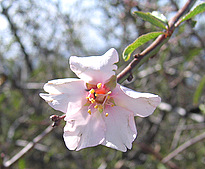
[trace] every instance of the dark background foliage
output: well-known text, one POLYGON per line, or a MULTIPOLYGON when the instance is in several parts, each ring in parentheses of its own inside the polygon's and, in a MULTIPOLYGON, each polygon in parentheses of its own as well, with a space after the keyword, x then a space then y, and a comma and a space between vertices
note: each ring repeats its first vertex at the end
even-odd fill
MULTIPOLYGON (((68 61, 70 55, 85 56, 102 54, 112 47, 116 48, 120 56, 125 47, 134 41, 138 36, 158 29, 147 22, 133 16, 132 12, 136 10, 148 12, 159 11, 170 19, 183 5, 186 1, 174 0, 114 0, 78 0, 72 1, 54 0, 50 1, 46 0, 2 0, 0 4, 0 119, 0 150, 1 155, 0 164, 10 159, 52 123, 49 119, 50 114, 62 114, 50 108, 39 96, 43 86, 48 80, 75 76, 69 68, 68 61)), ((147 118, 135 118, 138 131, 138 137, 133 143, 133 148, 125 153, 101 146, 93 148, 87 148, 78 152, 70 151, 66 148, 62 137, 64 122, 45 137, 30 151, 10 168, 28 168, 32 169, 39 168, 45 169, 68 168, 158 168, 163 169, 167 166, 161 162, 158 157, 164 158, 179 146, 204 132, 205 94, 204 86, 205 82, 205 50, 205 31, 204 13, 195 17, 196 23, 194 28, 192 19, 179 27, 168 42, 164 45, 156 56, 141 66, 131 82, 124 81, 124 85, 137 91, 155 93, 161 96, 163 102, 153 115, 147 118)), ((181 168, 203 168, 205 164, 205 150, 204 143, 202 140, 178 154, 171 161, 181 168)), ((120 58, 118 73, 128 64, 120 58)), ((146 48, 147 44, 137 49, 136 53, 146 48)))

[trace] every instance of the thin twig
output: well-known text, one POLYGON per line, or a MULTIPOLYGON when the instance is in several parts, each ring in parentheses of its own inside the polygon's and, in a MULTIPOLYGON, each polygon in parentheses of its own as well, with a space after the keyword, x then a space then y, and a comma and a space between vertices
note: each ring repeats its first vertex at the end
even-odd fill
POLYGON ((177 13, 169 22, 168 36, 167 36, 164 34, 160 35, 154 42, 143 51, 139 54, 137 54, 138 57, 133 59, 130 63, 122 72, 118 74, 117 79, 118 82, 120 83, 127 79, 129 75, 133 73, 134 72, 134 68, 139 64, 142 59, 149 55, 153 50, 157 48, 161 48, 162 45, 167 42, 169 38, 173 33, 176 27, 179 26, 179 20, 183 15, 187 13, 194 4, 196 0, 188 0, 187 2, 177 13))
POLYGON ((190 139, 186 142, 173 151, 164 158, 162 160, 163 163, 167 163, 168 162, 173 158, 186 149, 191 146, 203 140, 204 138, 205 140, 205 132, 203 132, 203 133, 191 139, 190 139))
POLYGON ((181 118, 176 129, 173 139, 171 146, 171 150, 175 149, 177 146, 182 132, 182 128, 183 128, 186 122, 186 119, 182 118, 181 118))
MULTIPOLYGON (((138 146, 145 152, 151 154, 157 159, 160 161, 164 158, 160 155, 160 153, 155 151, 153 148, 148 145, 144 143, 138 143, 138 146)), ((179 167, 174 163, 170 161, 166 161, 168 162, 164 163, 165 165, 173 169, 179 169, 179 167)))
POLYGON ((52 127, 59 126, 59 125, 61 121, 62 120, 67 116, 65 114, 61 116, 55 115, 51 115, 50 118, 53 122, 52 127))
POLYGON ((48 134, 54 129, 53 127, 49 125, 43 132, 33 139, 33 141, 29 142, 22 150, 15 155, 9 160, 3 163, 3 166, 7 168, 11 167, 14 163, 15 163, 27 153, 32 149, 33 149, 35 145, 39 142, 48 134))

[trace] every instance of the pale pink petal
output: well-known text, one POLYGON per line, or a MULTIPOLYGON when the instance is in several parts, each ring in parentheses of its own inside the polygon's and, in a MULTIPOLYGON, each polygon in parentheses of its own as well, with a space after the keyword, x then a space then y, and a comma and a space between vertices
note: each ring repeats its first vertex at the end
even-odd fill
POLYGON ((137 92, 133 90, 127 88, 118 84, 117 85, 113 92, 114 96, 114 100, 117 106, 119 106, 123 107, 129 111, 133 112, 135 116, 146 117, 152 114, 161 101, 161 98, 157 95, 152 94, 148 93, 143 93, 137 92))
POLYGON ((89 83, 93 84, 97 84, 99 82, 104 83, 113 75, 115 75, 114 69, 115 71, 117 68, 117 66, 113 64, 119 61, 119 59, 117 51, 113 48, 109 49, 104 55, 100 56, 79 57, 75 56, 71 56, 70 59, 70 67, 73 72, 80 78, 86 82, 89 83))
POLYGON ((44 85, 44 90, 50 94, 42 93, 40 93, 40 97, 42 97, 50 106, 56 110, 63 111, 61 112, 67 113, 68 110, 70 114, 71 113, 73 113, 77 111, 86 103, 86 98, 85 100, 86 94, 84 83, 82 80, 76 79, 60 79, 56 80, 50 81, 44 85))
POLYGON ((96 146, 104 141, 105 129, 105 125, 101 115, 99 112, 94 112, 90 115, 87 111, 87 107, 85 105, 78 113, 71 115, 66 116, 65 121, 66 119, 67 123, 64 129, 64 139, 67 147, 71 150, 76 149, 77 151, 84 148, 89 147, 96 146))
POLYGON ((105 115, 103 116, 105 121, 106 127, 106 133, 104 142, 102 144, 108 147, 109 147, 125 152, 132 147, 132 143, 136 137, 137 136, 137 132, 134 120, 134 116, 132 112, 130 112, 123 108, 116 106, 112 107, 107 107, 109 108, 105 109, 105 113, 106 113, 110 114, 106 117, 105 115))

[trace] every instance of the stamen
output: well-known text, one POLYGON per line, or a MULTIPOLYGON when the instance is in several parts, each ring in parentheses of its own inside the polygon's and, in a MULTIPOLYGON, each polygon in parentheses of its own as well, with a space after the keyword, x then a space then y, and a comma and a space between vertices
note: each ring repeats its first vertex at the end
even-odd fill
POLYGON ((102 83, 98 83, 97 86, 98 90, 100 87, 101 89, 102 83))
POLYGON ((92 94, 94 94, 95 90, 93 89, 92 88, 89 92, 92 94))
POLYGON ((91 116, 91 109, 88 109, 88 112, 91 116))
POLYGON ((108 88, 101 83, 96 84, 98 85, 93 85, 88 88, 88 93, 86 99, 87 99, 87 103, 84 105, 89 107, 88 108, 87 112, 91 115, 92 114, 91 110, 93 108, 100 113, 103 113, 107 118, 109 114, 110 113, 105 113, 105 106, 108 106, 113 107, 117 105, 114 102, 113 96, 111 95, 109 95, 113 92, 108 89, 110 88, 108 88), (91 107, 92 105, 92 108, 91 107))

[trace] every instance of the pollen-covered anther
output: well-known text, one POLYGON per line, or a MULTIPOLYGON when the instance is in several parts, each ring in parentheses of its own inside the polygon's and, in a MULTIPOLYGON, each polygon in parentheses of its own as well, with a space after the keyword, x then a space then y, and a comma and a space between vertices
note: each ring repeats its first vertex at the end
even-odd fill
POLYGON ((102 83, 98 83, 97 86, 98 90, 100 87, 101 89, 102 83))
POLYGON ((98 107, 98 105, 95 105, 94 108, 97 109, 98 107))
POLYGON ((91 116, 91 109, 88 109, 88 112, 91 116))
POLYGON ((107 113, 105 115, 107 118, 109 114, 107 113))
POLYGON ((91 103, 94 103, 95 101, 95 99, 91 98, 90 99, 91 103))
POLYGON ((92 94, 96 93, 95 92, 94 88, 93 90, 92 88, 89 92, 92 94))
POLYGON ((86 99, 90 99, 90 97, 86 97, 86 99))

